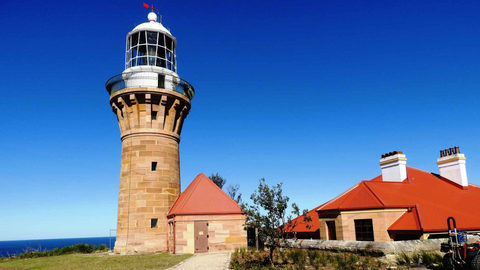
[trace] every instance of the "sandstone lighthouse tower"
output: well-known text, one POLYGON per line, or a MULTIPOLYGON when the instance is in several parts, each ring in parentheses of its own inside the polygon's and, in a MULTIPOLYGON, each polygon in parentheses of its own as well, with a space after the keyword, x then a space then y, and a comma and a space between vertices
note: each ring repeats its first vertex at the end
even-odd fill
POLYGON ((122 147, 120 185, 118 208, 117 235, 114 252, 119 253, 166 251, 168 246, 167 213, 175 201, 180 191, 179 149, 180 135, 184 121, 190 109, 190 102, 194 95, 193 87, 177 75, 176 48, 176 39, 157 19, 157 15, 152 12, 148 14, 148 21, 135 27, 126 37, 125 71, 107 81, 106 88, 110 96, 110 105, 117 118, 121 134, 122 147))

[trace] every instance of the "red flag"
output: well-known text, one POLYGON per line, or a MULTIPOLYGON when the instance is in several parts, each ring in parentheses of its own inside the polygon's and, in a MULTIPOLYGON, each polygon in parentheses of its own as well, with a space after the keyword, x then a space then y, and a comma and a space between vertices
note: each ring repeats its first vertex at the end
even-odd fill
POLYGON ((148 4, 143 3, 143 6, 146 8, 150 8, 148 4))

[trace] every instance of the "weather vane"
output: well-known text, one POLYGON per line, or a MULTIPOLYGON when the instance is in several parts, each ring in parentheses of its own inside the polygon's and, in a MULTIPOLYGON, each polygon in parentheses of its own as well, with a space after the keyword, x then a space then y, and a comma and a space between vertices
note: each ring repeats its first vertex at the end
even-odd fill
POLYGON ((159 13, 159 10, 154 8, 153 4, 151 5, 149 5, 145 3, 143 3, 143 7, 147 8, 152 9, 152 12, 157 11, 157 14, 160 18, 160 23, 162 23, 162 17, 159 13))

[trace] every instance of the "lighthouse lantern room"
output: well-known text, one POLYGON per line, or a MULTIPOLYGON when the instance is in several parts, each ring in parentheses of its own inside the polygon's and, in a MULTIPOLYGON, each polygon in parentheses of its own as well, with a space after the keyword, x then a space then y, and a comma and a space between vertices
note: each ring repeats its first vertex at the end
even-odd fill
POLYGON ((186 96, 191 100, 194 95, 193 87, 187 82, 179 77, 177 73, 176 48, 176 38, 161 23, 157 21, 157 15, 151 11, 148 15, 148 21, 137 26, 126 36, 125 70, 122 74, 112 77, 106 84, 107 91, 111 94, 117 91, 125 88, 142 87, 156 87, 177 92, 186 96))
POLYGON ((176 45, 176 39, 171 34, 161 23, 157 22, 157 15, 152 12, 148 16, 149 22, 143 23, 134 28, 127 36, 126 47, 126 72, 129 68, 145 66, 156 67, 176 73, 175 49, 176 45))

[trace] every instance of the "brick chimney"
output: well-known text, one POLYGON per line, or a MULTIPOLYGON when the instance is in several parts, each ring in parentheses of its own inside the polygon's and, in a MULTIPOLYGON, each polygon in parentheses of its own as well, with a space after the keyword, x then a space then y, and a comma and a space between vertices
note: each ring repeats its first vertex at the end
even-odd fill
POLYGON ((444 150, 440 150, 440 158, 437 159, 437 162, 441 176, 450 180, 464 187, 468 187, 468 183, 466 171, 466 159, 464 155, 465 154, 461 154, 458 146, 444 150))
POLYGON ((388 182, 401 182, 407 178, 406 167, 406 156, 400 151, 395 151, 381 155, 380 164, 382 171, 382 177, 383 181, 388 182))

